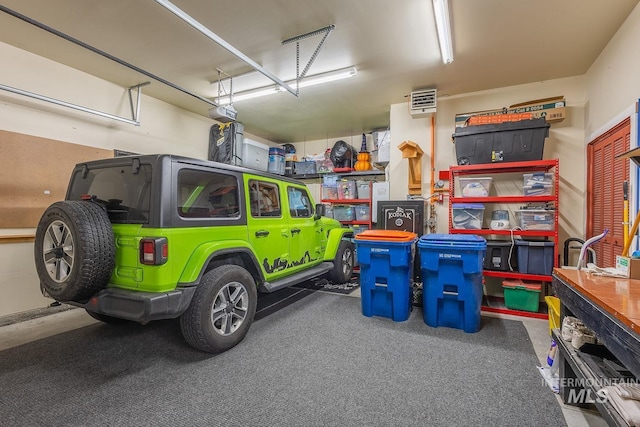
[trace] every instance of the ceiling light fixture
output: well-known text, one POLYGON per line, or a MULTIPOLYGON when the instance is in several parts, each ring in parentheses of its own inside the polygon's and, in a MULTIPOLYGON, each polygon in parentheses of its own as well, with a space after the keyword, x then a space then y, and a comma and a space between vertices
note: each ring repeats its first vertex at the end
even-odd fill
MULTIPOLYGON (((273 94, 280 92, 284 90, 279 86, 271 86, 249 90, 240 92, 233 95, 233 102, 256 98, 273 94)), ((221 105, 230 104, 228 95, 227 97, 220 97, 218 103, 221 105)))
MULTIPOLYGON (((358 70, 354 66, 341 69, 327 72, 309 76, 305 77, 298 81, 298 87, 300 88, 307 87, 352 77, 356 75, 358 70)), ((296 80, 292 80, 286 83, 294 87, 296 84, 296 80)))
MULTIPOLYGON (((357 74, 357 68, 353 66, 345 68, 309 76, 307 76, 297 82, 299 88, 307 87, 352 77, 357 74)), ((275 85, 272 85, 239 92, 233 94, 233 102, 255 98, 280 92, 284 90, 281 86, 275 85)), ((225 105, 230 104, 230 96, 223 97, 215 99, 219 105, 225 105)), ((290 80, 285 83, 292 87, 296 88, 296 80, 290 80)))
POLYGON ((453 62, 453 50, 452 41, 451 24, 450 20, 448 0, 432 0, 438 37, 442 59, 445 64, 453 62))

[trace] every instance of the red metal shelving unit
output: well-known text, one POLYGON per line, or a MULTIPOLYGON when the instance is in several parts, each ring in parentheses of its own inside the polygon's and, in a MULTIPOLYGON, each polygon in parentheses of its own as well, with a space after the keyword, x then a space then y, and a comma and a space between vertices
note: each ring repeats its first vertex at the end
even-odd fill
MULTIPOLYGON (((353 229, 352 225, 366 225, 368 230, 373 230, 373 224, 372 220, 373 216, 373 205, 372 201, 373 191, 373 182, 369 180, 369 198, 363 199, 364 198, 350 199, 321 199, 321 202, 333 205, 350 205, 348 206, 367 205, 369 208, 369 220, 365 221, 361 220, 357 220, 339 221, 342 225, 353 229)), ((359 273, 359 266, 355 266, 354 271, 359 273)))
POLYGON ((333 205, 367 205, 369 208, 369 220, 364 221, 360 220, 356 220, 340 221, 343 225, 367 225, 369 230, 373 229, 372 224, 372 219, 373 215, 372 210, 373 209, 372 202, 373 187, 372 182, 369 182, 369 198, 364 199, 360 198, 356 199, 322 199, 321 202, 326 203, 333 205))
MULTIPOLYGON (((449 172, 449 234, 466 234, 529 237, 542 237, 554 241, 554 267, 558 267, 558 226, 559 204, 559 159, 502 163, 455 166, 451 166, 449 172), (526 203, 530 202, 551 203, 554 207, 554 225, 553 230, 511 230, 473 229, 457 229, 453 227, 452 216, 452 204, 457 203, 480 203, 485 204, 496 203, 503 204, 526 203), (546 172, 554 171, 553 196, 530 196, 514 195, 479 197, 462 197, 456 196, 455 177, 474 175, 487 174, 493 175, 511 173, 546 172)), ((538 281, 550 283, 553 278, 549 275, 535 275, 509 271, 484 270, 484 276, 492 277, 538 281)), ((505 308, 482 306, 483 311, 546 319, 548 313, 536 313, 505 308)))

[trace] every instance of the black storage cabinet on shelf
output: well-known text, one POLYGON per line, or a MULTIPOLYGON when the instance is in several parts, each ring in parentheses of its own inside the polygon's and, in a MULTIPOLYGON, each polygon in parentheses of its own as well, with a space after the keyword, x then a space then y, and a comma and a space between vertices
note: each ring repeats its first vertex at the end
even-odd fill
POLYGON ((550 124, 543 118, 525 120, 495 124, 480 125, 457 128, 453 136, 458 165, 481 164, 501 162, 513 162, 542 160, 543 156, 544 140, 548 136, 550 124))

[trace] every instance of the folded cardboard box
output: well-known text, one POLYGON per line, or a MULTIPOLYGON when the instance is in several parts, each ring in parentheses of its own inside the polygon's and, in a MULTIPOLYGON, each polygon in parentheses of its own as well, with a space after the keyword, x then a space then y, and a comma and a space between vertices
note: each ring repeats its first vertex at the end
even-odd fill
POLYGON ((532 119, 544 117, 548 123, 558 122, 566 119, 566 101, 562 95, 557 97, 547 98, 529 101, 512 105, 507 108, 480 111, 456 114, 455 119, 455 127, 464 127, 470 125, 474 125, 496 123, 520 119, 532 119), (522 116, 516 118, 508 116, 516 114, 522 114, 522 116))
POLYGON ((616 258, 616 264, 615 268, 618 270, 628 278, 633 279, 640 279, 640 259, 621 256, 619 254, 616 258))
POLYGON ((523 120, 528 120, 533 118, 533 113, 515 113, 511 114, 502 114, 486 116, 473 116, 468 119, 468 126, 487 124, 498 124, 506 122, 518 121, 523 120))
POLYGON ((456 114, 455 119, 455 127, 464 127, 470 124, 468 122, 471 117, 486 116, 500 115, 508 113, 506 108, 501 108, 503 109, 488 110, 473 112, 456 114))
POLYGON ((509 107, 507 112, 511 114, 518 113, 531 113, 533 118, 537 118, 544 117, 547 122, 558 122, 564 120, 566 117, 566 103, 563 96, 541 99, 540 99, 512 105, 509 107))

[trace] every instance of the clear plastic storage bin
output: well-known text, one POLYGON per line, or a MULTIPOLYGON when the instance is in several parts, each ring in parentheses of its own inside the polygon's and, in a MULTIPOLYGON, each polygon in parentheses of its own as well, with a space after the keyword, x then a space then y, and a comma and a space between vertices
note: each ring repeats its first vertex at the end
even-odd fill
POLYGON ((488 197, 491 189, 492 177, 460 177, 459 181, 461 192, 462 197, 488 197))
POLYGON ((554 173, 537 172, 535 173, 531 173, 523 174, 523 186, 529 186, 537 184, 549 185, 553 185, 553 181, 554 173))
POLYGON ((516 212, 519 218, 520 226, 523 230, 554 230, 554 217, 555 211, 542 209, 538 210, 534 209, 523 209, 516 212))
POLYGON ((537 184, 523 186, 523 196, 548 196, 552 195, 553 191, 553 184, 535 183, 537 184))
POLYGON ((322 199, 325 200, 334 200, 338 199, 338 189, 337 185, 323 184, 322 187, 322 199))
POLYGON ((333 218, 339 221, 353 221, 355 217, 355 210, 353 206, 342 206, 338 205, 334 207, 333 218))
POLYGON ((338 199, 356 199, 356 188, 355 181, 340 181, 337 183, 338 191, 338 199))
POLYGON ((295 162, 294 167, 294 174, 299 175, 316 174, 317 172, 316 161, 304 161, 302 162, 295 162))
POLYGON ((484 204, 452 204, 452 224, 454 229, 481 229, 483 224, 484 204))
POLYGON ((367 205, 360 205, 355 207, 355 216, 357 221, 369 221, 370 219, 370 207, 367 205))
POLYGON ((369 199, 371 196, 370 182, 368 181, 356 181, 357 193, 357 198, 360 199, 369 199))

